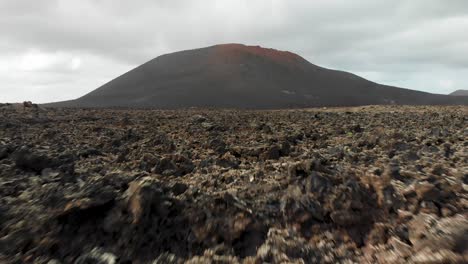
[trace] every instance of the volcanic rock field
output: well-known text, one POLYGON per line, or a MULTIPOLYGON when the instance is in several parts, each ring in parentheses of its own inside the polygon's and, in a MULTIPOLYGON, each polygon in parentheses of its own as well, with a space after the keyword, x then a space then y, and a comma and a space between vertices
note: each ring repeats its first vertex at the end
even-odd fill
POLYGON ((346 108, 317 108, 290 110, 221 110, 199 109, 175 110, 70 109, 25 109, 0 106, 0 263, 108 263, 457 263, 468 263, 468 106, 373 106, 346 108))

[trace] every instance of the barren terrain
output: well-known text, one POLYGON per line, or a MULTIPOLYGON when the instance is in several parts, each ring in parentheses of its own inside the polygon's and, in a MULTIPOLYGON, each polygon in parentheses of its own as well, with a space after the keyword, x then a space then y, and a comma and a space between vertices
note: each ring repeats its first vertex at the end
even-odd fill
POLYGON ((317 263, 467 263, 468 254, 468 107, 440 107, 370 106, 366 107, 265 111, 217 110, 139 110, 23 109, 4 106, 0 108, 0 263, 317 263))

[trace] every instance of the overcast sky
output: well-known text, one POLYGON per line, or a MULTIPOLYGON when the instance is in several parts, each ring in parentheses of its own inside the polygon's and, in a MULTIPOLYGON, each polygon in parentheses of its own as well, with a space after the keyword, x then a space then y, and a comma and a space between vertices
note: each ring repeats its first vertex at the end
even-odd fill
POLYGON ((468 0, 442 0, 361 0, 357 1, 341 0, 284 0, 178 1, 174 0, 142 1, 90 0, 0 0, 0 102, 9 102, 29 100, 36 102, 46 102, 77 98, 95 89, 110 80, 153 58, 166 53, 224 43, 240 43, 292 51, 320 66, 349 71, 376 82, 436 93, 448 93, 458 89, 468 89, 468 0))

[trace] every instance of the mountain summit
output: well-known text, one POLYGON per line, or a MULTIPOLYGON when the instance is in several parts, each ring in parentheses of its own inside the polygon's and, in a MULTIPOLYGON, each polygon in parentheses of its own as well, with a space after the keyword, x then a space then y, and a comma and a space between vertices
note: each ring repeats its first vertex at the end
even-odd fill
POLYGON ((145 107, 168 108, 205 107, 242 108, 280 108, 326 106, 348 106, 378 104, 407 104, 412 105, 429 104, 468 104, 467 98, 433 94, 377 84, 350 73, 323 68, 309 62, 300 56, 290 52, 238 44, 224 44, 204 48, 177 52, 160 56, 122 75, 80 98, 74 100, 49 104, 49 106, 78 107, 145 107))

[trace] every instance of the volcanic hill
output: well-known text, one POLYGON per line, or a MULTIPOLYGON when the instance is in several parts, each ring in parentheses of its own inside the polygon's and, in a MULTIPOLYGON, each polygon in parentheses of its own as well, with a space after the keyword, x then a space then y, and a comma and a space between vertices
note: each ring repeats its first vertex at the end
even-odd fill
POLYGON ((351 73, 323 68, 309 62, 300 56, 290 52, 238 44, 224 44, 203 48, 177 52, 160 56, 122 75, 84 96, 74 100, 49 104, 46 106, 69 107, 98 107, 173 108, 202 107, 231 108, 285 108, 327 106, 347 106, 385 104, 428 105, 468 104, 468 98, 433 94, 383 85, 369 81, 351 73))
POLYGON ((464 90, 460 89, 461 90, 457 90, 449 94, 449 95, 456 96, 468 96, 468 90, 464 90))

